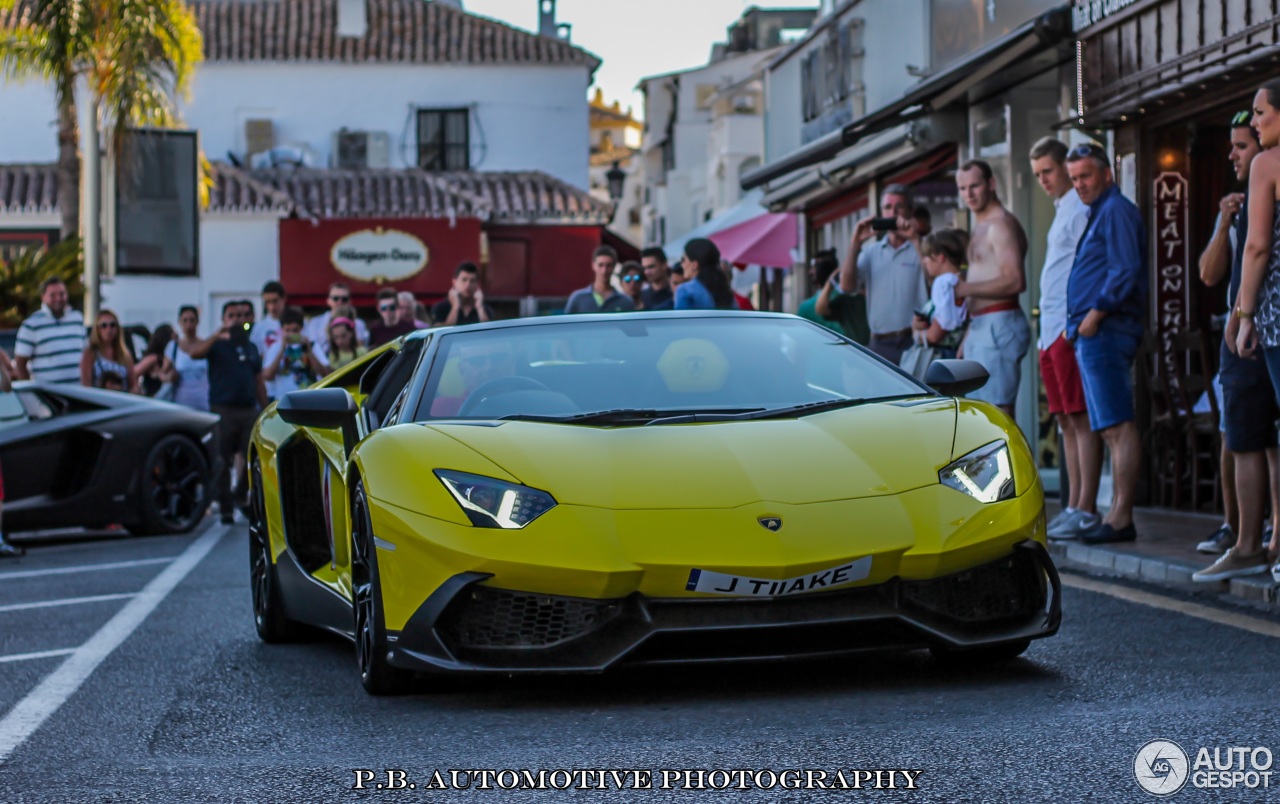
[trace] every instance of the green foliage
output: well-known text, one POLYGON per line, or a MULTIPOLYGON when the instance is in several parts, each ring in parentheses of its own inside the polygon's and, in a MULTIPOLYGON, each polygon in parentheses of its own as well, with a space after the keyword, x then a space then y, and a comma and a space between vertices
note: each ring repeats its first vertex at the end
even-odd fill
POLYGON ((72 306, 80 308, 83 301, 83 253, 78 239, 72 238, 60 242, 49 249, 35 247, 25 250, 15 259, 7 263, 0 261, 0 327, 16 328, 24 318, 41 307, 40 283, 49 276, 58 276, 66 283, 72 306))

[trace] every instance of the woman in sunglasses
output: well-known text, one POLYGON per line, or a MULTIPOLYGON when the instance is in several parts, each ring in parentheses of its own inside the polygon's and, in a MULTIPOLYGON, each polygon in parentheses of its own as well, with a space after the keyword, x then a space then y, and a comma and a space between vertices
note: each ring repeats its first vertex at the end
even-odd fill
POLYGON ((127 349, 123 331, 114 312, 105 309, 100 311, 90 334, 88 346, 83 351, 80 365, 81 385, 103 388, 105 378, 110 375, 125 379, 125 391, 133 390, 136 375, 133 357, 127 349))
POLYGON ((616 285, 622 293, 631 299, 634 305, 634 309, 638 311, 645 309, 643 298, 643 287, 645 278, 644 271, 640 263, 632 261, 622 263, 615 275, 617 281, 616 285))

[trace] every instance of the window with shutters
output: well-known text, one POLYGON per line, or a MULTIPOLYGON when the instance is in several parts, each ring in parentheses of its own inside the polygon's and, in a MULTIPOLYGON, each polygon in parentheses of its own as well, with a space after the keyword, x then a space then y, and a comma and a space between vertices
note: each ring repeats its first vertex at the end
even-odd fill
POLYGON ((418 165, 421 169, 431 171, 470 170, 469 109, 420 109, 418 113, 418 165))

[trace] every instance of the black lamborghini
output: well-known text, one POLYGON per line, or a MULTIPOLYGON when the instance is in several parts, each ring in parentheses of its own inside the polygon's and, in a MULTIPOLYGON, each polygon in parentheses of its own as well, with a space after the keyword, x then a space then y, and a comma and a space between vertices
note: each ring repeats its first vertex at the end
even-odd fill
POLYGON ((119 523, 135 534, 184 533, 195 527, 207 511, 218 466, 215 439, 217 416, 141 396, 70 385, 18 381, 11 392, 0 393, 0 461, 4 478, 4 526, 10 531, 76 527, 94 528, 119 523))

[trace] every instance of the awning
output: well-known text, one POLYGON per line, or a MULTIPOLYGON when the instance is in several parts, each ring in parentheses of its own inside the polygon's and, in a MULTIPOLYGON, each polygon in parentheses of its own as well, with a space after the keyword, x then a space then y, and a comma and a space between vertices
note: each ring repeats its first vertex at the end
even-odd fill
POLYGON ((714 233, 763 214, 768 211, 761 205, 762 191, 757 190, 748 193, 734 206, 691 230, 682 236, 663 245, 664 253, 672 264, 678 263, 683 254, 684 246, 690 239, 705 238, 714 233))
POLYGON ((778 160, 747 173, 740 182, 743 189, 752 189, 803 168, 829 159, 868 135, 920 118, 943 108, 964 96, 973 88, 1047 46, 1064 41, 1072 36, 1070 3, 1051 10, 1027 22, 1008 34, 968 54, 942 71, 927 78, 900 99, 847 125, 840 131, 832 132, 778 160))
POLYGON ((767 267, 790 268, 795 261, 791 253, 799 243, 797 215, 790 213, 767 213, 710 235, 710 239, 719 247, 722 259, 736 265, 757 265, 767 267))

